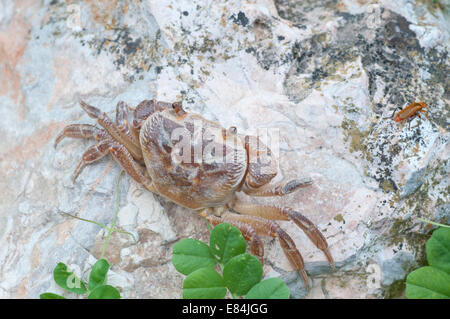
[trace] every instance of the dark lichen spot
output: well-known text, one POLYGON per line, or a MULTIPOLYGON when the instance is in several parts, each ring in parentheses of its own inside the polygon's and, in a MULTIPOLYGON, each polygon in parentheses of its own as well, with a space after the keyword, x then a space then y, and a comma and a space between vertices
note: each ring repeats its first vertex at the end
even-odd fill
POLYGON ((315 81, 320 81, 325 78, 327 77, 328 73, 329 72, 325 71, 321 68, 318 68, 314 70, 312 74, 312 80, 315 81))
POLYGON ((125 39, 124 44, 125 45, 124 50, 123 50, 125 54, 131 54, 136 52, 140 46, 142 40, 139 38, 133 41, 131 38, 132 37, 127 36, 125 39))
POLYGON ((116 66, 120 66, 125 64, 125 60, 124 56, 120 56, 115 62, 116 66))
POLYGON ((393 47, 401 51, 407 49, 410 51, 420 48, 419 42, 416 38, 415 34, 409 27, 410 23, 402 16, 395 14, 397 15, 393 15, 392 20, 388 21, 385 26, 383 39, 389 47, 393 47))
POLYGON ((189 12, 187 11, 183 11, 183 15, 186 16, 190 15, 189 14, 189 12))
POLYGON ((249 21, 248 19, 242 11, 240 11, 237 15, 237 17, 234 13, 230 18, 235 24, 240 25, 244 27, 248 25, 249 21))

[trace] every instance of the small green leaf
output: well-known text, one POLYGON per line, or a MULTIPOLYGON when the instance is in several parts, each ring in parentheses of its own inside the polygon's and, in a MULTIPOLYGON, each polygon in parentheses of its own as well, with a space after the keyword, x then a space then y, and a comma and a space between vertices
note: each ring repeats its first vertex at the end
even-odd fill
POLYGON ((40 295, 40 299, 66 299, 66 298, 57 294, 53 293, 43 293, 40 295))
POLYGON ((223 223, 216 226, 213 230, 210 236, 210 251, 213 256, 222 264, 226 264, 230 259, 245 252, 246 248, 246 242, 241 233, 237 228, 226 223, 223 223))
POLYGON ((183 283, 183 299, 221 299, 225 297, 227 290, 224 283, 223 279, 214 269, 210 267, 201 268, 193 272, 188 276, 185 279, 183 283))
POLYGON ((89 276, 89 284, 88 286, 90 291, 93 291, 96 287, 104 285, 104 284, 106 280, 107 273, 109 270, 110 266, 108 262, 104 259, 100 259, 94 264, 89 276))
POLYGON ((439 228, 434 231, 431 237, 426 244, 426 253, 429 265, 437 268, 449 274, 450 274, 450 228, 439 228))
POLYGON ((256 284, 261 280, 263 272, 261 262, 254 256, 246 253, 234 257, 226 264, 223 270, 224 281, 229 290, 233 293, 239 295, 244 295, 256 284))
POLYGON ((99 286, 92 291, 91 292, 88 297, 88 299, 119 299, 121 298, 120 293, 115 287, 108 285, 101 285, 103 286, 99 286))
POLYGON ((213 256, 210 253, 208 245, 200 241, 188 238, 180 241, 174 245, 173 249, 173 253, 172 262, 175 268, 181 273, 185 275, 188 275, 198 269, 206 267, 214 267, 217 263, 213 256))
POLYGON ((443 299, 450 298, 450 275, 439 269, 431 266, 428 266, 417 269, 408 275, 406 283, 406 296, 410 299, 443 299))
POLYGON ((289 299, 290 295, 290 292, 288 287, 281 279, 277 278, 269 278, 259 283, 252 287, 245 297, 247 299, 289 299))
POLYGON ((74 273, 70 271, 65 263, 59 262, 55 268, 53 273, 55 282, 62 288, 68 291, 78 294, 85 294, 87 291, 85 283, 78 278, 74 273))

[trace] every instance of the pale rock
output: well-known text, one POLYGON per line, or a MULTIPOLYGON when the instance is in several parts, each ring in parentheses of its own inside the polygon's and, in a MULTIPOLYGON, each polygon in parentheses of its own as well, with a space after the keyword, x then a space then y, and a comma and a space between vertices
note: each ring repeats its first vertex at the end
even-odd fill
POLYGON ((408 273, 424 263, 424 245, 430 230, 417 217, 448 223, 450 212, 448 202, 449 144, 448 123, 449 19, 440 9, 417 1, 305 1, 269 0, 213 2, 164 0, 66 3, 62 1, 0 1, 0 190, 0 298, 37 298, 46 290, 72 298, 82 298, 63 291, 51 278, 56 263, 65 262, 86 281, 93 264, 100 258, 107 230, 89 222, 74 219, 64 213, 109 226, 118 212, 116 228, 126 233, 113 233, 104 257, 112 264, 107 282, 119 288, 123 298, 182 298, 183 277, 171 263, 173 245, 180 239, 189 237, 208 242, 209 234, 203 217, 144 189, 126 175, 116 187, 120 168, 109 156, 85 168, 74 183, 70 177, 82 154, 94 141, 65 139, 54 149, 54 138, 67 123, 95 123, 78 105, 81 99, 101 109, 114 119, 117 102, 124 101, 132 107, 146 99, 183 102, 183 107, 227 128, 235 125, 239 133, 252 134, 265 129, 274 141, 279 135, 279 143, 272 145, 279 158, 279 174, 274 181, 311 177, 313 185, 285 197, 251 198, 239 193, 239 199, 291 207, 313 221, 326 237, 337 266, 333 273, 322 252, 291 221, 279 221, 303 255, 312 288, 309 292, 285 256, 277 239, 263 237, 265 252, 264 277, 279 277, 288 284, 293 298, 366 298, 403 297, 397 293, 408 273), (392 121, 393 114, 415 100, 428 103, 428 115, 399 123, 392 121))

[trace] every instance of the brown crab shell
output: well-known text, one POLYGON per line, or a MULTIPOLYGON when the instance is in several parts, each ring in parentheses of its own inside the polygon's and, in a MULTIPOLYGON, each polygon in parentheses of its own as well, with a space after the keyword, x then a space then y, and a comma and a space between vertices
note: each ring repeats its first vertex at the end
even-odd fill
POLYGON ((231 200, 235 191, 239 188, 247 170, 247 153, 241 139, 235 134, 234 130, 226 130, 216 123, 205 119, 198 114, 190 113, 178 114, 172 109, 166 109, 154 113, 146 119, 140 131, 140 142, 147 170, 158 193, 182 206, 195 210, 210 207, 222 206, 231 200))

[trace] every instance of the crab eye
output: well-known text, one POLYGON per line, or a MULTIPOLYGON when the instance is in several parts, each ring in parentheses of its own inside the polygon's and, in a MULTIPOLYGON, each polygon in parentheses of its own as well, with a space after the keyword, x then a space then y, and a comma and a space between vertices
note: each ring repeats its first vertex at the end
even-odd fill
POLYGON ((172 103, 172 108, 173 108, 177 115, 184 115, 186 113, 183 109, 180 102, 174 102, 176 103, 172 103))

